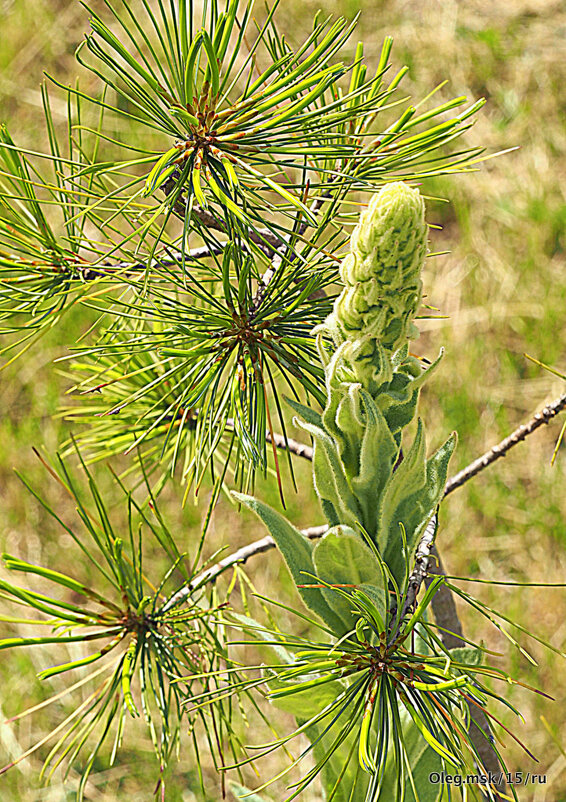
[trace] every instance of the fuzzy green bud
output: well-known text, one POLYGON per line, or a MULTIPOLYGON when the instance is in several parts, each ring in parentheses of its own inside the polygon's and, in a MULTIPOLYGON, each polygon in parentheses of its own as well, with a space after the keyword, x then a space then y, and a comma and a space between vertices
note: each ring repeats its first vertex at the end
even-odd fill
POLYGON ((333 316, 335 323, 347 339, 353 340, 368 334, 389 351, 395 351, 414 335, 413 319, 421 302, 422 292, 421 272, 427 249, 427 231, 424 202, 419 192, 401 181, 384 186, 372 199, 352 235, 351 252, 342 263, 341 274, 345 287, 335 304, 333 316))

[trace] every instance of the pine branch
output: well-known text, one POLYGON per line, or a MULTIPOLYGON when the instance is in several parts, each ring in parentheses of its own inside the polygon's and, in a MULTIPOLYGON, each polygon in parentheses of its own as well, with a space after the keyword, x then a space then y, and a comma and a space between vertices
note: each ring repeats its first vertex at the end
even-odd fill
MULTIPOLYGON (((163 608, 164 612, 179 604, 193 592, 204 585, 215 581, 220 575, 233 566, 245 564, 250 557, 266 552, 275 547, 275 542, 271 536, 266 536, 261 539, 253 542, 245 546, 216 563, 196 577, 191 583, 182 587, 171 597, 163 608)), ((317 539, 323 536, 328 529, 327 524, 301 529, 302 534, 311 539, 317 539)))
POLYGON ((448 481, 445 490, 445 496, 456 489, 490 465, 499 458, 504 457, 511 448, 524 440, 543 424, 547 424, 566 407, 566 393, 548 404, 528 421, 521 425, 499 443, 471 463, 448 481))
POLYGON ((271 432, 267 432, 266 439, 269 443, 273 442, 277 448, 284 449, 299 457, 312 461, 313 457, 313 448, 310 446, 299 442, 291 438, 285 438, 282 434, 275 432, 272 437, 271 432))
MULTIPOLYGON (((253 301, 251 312, 255 314, 259 309, 269 285, 280 268, 284 258, 286 258, 289 250, 289 245, 291 234, 289 234, 284 237, 273 255, 270 267, 264 272, 259 283, 255 297, 253 301)), ((310 206, 310 210, 314 215, 319 211, 323 203, 330 196, 326 195, 317 197, 310 206)), ((306 232, 309 225, 304 219, 298 227, 296 234, 300 237, 306 232)), ((310 297, 320 297, 324 296, 324 290, 318 290, 310 297)))
MULTIPOLYGON (((147 269, 147 264, 141 261, 135 262, 123 262, 114 263, 88 264, 76 266, 83 280, 88 282, 104 277, 111 277, 116 274, 129 275, 141 272, 147 269)), ((222 253, 227 243, 216 243, 212 246, 207 245, 188 250, 185 255, 186 260, 197 260, 222 253)), ((173 267, 182 261, 182 256, 179 252, 166 259, 159 259, 154 264, 159 267, 173 267)))
POLYGON ((422 583, 428 575, 431 559, 431 554, 434 547, 434 542, 438 524, 438 516, 436 512, 429 522, 420 540, 416 550, 414 567, 408 581, 407 593, 404 600, 402 614, 399 620, 399 628, 406 614, 414 609, 419 591, 422 583))
MULTIPOLYGON (((249 229, 247 233, 248 239, 256 244, 271 258, 277 249, 281 247, 284 241, 270 230, 266 229, 249 229)), ((192 216, 200 222, 203 226, 223 233, 227 233, 225 224, 215 215, 211 212, 196 205, 192 208, 192 216)), ((174 175, 172 176, 162 184, 161 189, 167 197, 177 188, 177 182, 174 175)), ((173 209, 180 218, 184 220, 186 213, 186 205, 182 198, 177 197, 173 205, 173 209)))

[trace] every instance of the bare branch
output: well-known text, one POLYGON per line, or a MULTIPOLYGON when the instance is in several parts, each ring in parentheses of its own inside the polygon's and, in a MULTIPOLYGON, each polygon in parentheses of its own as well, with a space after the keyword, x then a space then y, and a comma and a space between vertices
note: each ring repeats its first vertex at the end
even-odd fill
POLYGON ((301 443, 290 438, 285 438, 282 434, 274 433, 272 438, 271 434, 269 431, 266 435, 267 442, 273 442, 277 448, 290 450, 290 452, 299 457, 312 461, 313 457, 313 449, 311 446, 301 443))
POLYGON ((564 394, 547 405, 541 411, 537 413, 526 423, 521 425, 508 436, 462 470, 448 481, 445 490, 445 496, 462 485, 498 459, 505 456, 508 451, 544 424, 548 424, 556 415, 566 407, 566 394, 564 394))
MULTIPOLYGON (((268 551, 275 547, 275 542, 271 536, 267 536, 243 547, 204 571, 188 584, 179 589, 167 602, 164 607, 164 611, 168 610, 184 601, 193 592, 204 585, 215 581, 225 571, 237 564, 244 564, 251 557, 268 551)), ((321 538, 328 528, 327 524, 301 529, 302 534, 311 539, 321 538)))
MULTIPOLYGON (((506 453, 542 425, 547 424, 566 406, 566 393, 544 407, 542 411, 536 414, 526 423, 521 425, 507 437, 446 482, 444 497, 454 491, 506 453)), ((457 645, 464 645, 459 637, 464 633, 458 616, 452 593, 448 587, 442 586, 431 601, 437 623, 446 630, 442 638, 449 649, 457 645)), ((434 548, 437 564, 435 568, 428 565, 431 561, 427 558, 423 573, 423 564, 418 562, 421 546, 426 547, 428 527, 418 547, 414 569, 409 580, 413 601, 415 600, 423 581, 427 580, 427 570, 438 575, 445 574, 438 551, 434 548)), ((478 710, 478 726, 485 730, 487 726, 487 718, 478 710)), ((478 733, 482 742, 482 748, 486 755, 493 752, 489 744, 485 744, 485 738, 478 733)))
MULTIPOLYGON (((122 262, 114 263, 80 264, 75 266, 84 281, 92 281, 104 277, 113 277, 121 274, 125 276, 145 271, 148 264, 142 261, 134 262, 122 262)), ((186 260, 197 260, 222 253, 228 243, 224 242, 209 246, 207 245, 188 250, 185 255, 186 260)), ((154 265, 162 267, 173 267, 181 262, 183 257, 179 254, 173 254, 168 258, 155 260, 154 265)))

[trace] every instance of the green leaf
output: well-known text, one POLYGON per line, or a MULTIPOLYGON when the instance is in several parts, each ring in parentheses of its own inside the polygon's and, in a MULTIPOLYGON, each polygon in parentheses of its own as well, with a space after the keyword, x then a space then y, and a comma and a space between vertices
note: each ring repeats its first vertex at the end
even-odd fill
POLYGON ((422 737, 429 745, 436 754, 448 762, 457 769, 458 765, 450 750, 442 744, 428 728, 426 724, 419 715, 419 713, 414 709, 409 701, 404 699, 405 708, 411 717, 416 728, 422 737))
MULTIPOLYGON (((338 680, 334 680, 283 696, 269 698, 272 705, 283 711, 293 714, 297 719, 308 720, 317 716, 325 708, 333 703, 338 695, 345 690, 345 686, 338 680)), ((284 682, 275 678, 269 681, 269 687, 272 692, 282 689, 292 689, 292 684, 288 679, 284 682)))
POLYGON ((285 396, 286 403, 305 421, 322 429, 323 424, 321 415, 310 407, 300 403, 294 399, 285 396))
POLYGON ((91 20, 91 28, 106 41, 114 51, 120 55, 133 71, 137 73, 154 91, 158 92, 159 85, 155 77, 142 67, 138 60, 132 55, 129 52, 99 18, 93 17, 91 20))
POLYGON ((405 565, 402 553, 399 525, 403 524, 406 534, 408 550, 411 554, 434 511, 442 499, 448 468, 448 464, 456 443, 456 436, 452 435, 429 460, 425 462, 425 447, 424 428, 420 420, 417 433, 409 452, 394 474, 385 496, 379 530, 378 541, 380 551, 398 581, 403 576, 405 565))
MULTIPOLYGON (((403 740, 412 774, 414 783, 418 793, 418 800, 415 799, 410 780, 406 778, 405 796, 403 802, 436 802, 440 799, 443 788, 442 783, 434 784, 430 782, 429 777, 432 772, 442 772, 444 766, 440 757, 426 742, 404 708, 400 705, 399 714, 401 722, 403 740)), ((392 756, 387 762, 382 788, 376 802, 389 802, 396 799, 399 774, 392 756)), ((393 756, 394 751, 392 747, 387 754, 393 756)))
POLYGON ((217 57, 214 49, 213 44, 207 31, 203 29, 201 34, 203 44, 208 56, 208 65, 205 78, 205 81, 210 78, 213 99, 217 97, 219 90, 219 71, 217 57))
POLYGON ((185 65, 184 80, 184 85, 186 102, 191 103, 196 90, 194 78, 194 70, 197 56, 203 43, 201 30, 195 36, 191 45, 185 65))
POLYGON ((385 418, 368 393, 361 392, 364 403, 365 424, 359 450, 359 474, 352 478, 350 483, 362 510, 362 522, 371 536, 376 536, 379 516, 376 512, 387 484, 390 479, 398 452, 398 447, 385 418))
POLYGON ((323 429, 306 422, 298 421, 299 425, 312 436, 315 441, 313 461, 315 488, 321 500, 330 503, 336 512, 339 522, 353 527, 362 520, 360 507, 354 494, 349 486, 342 461, 341 461, 335 441, 323 429))
POLYGON ((482 662, 484 652, 480 648, 473 646, 467 646, 465 647, 457 647, 450 650, 450 657, 452 661, 468 665, 479 666, 482 662))
POLYGON ((269 652, 273 654, 281 664, 287 664, 292 665, 295 661, 294 656, 283 646, 275 633, 267 629, 258 622, 250 617, 242 614, 231 611, 230 616, 243 625, 244 630, 248 631, 256 637, 260 638, 264 643, 269 652))
MULTIPOLYGON (((332 792, 332 802, 366 802, 367 790, 370 778, 366 772, 361 771, 355 749, 359 735, 359 730, 355 725, 352 730, 324 764, 321 771, 325 796, 327 799, 332 792)), ((324 759, 333 743, 333 734, 324 732, 324 723, 308 726, 306 733, 312 743, 316 741, 313 749, 314 757, 317 762, 324 759)))
MULTIPOLYGON (((313 551, 313 559, 318 578, 329 584, 342 585, 369 585, 375 588, 376 594, 380 596, 382 613, 386 612, 385 608, 382 573, 379 563, 374 553, 364 542, 361 536, 348 526, 336 526, 329 530, 317 544, 313 551)), ((329 588, 323 588, 323 594, 327 602, 340 617, 344 623, 346 631, 352 630, 355 626, 358 615, 352 612, 353 606, 343 594, 329 588)), ((346 593, 353 589, 343 588, 346 593)))
POLYGON ((336 633, 343 633, 343 625, 340 619, 330 607, 319 588, 306 588, 301 586, 315 583, 315 568, 312 557, 313 543, 281 515, 271 508, 254 498, 233 491, 232 495, 256 514, 262 521, 275 541, 285 561, 302 599, 306 606, 318 615, 331 630, 336 633))
POLYGON ((158 186, 162 183, 162 173, 168 166, 178 153, 177 148, 173 147, 164 153, 156 163, 147 177, 143 194, 147 196, 153 193, 158 186))

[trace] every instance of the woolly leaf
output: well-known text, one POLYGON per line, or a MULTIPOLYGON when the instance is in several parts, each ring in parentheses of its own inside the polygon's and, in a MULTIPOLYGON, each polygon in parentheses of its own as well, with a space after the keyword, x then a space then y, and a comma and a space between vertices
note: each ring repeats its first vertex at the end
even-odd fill
POLYGON ((288 664, 290 665, 294 663, 294 656, 282 645, 273 632, 264 628, 260 623, 248 616, 231 611, 231 617, 241 624, 244 630, 250 632, 253 636, 258 638, 264 642, 264 646, 270 654, 270 663, 274 655, 281 664, 288 664))
POLYGON ((351 479, 351 486, 354 493, 362 510, 362 522, 370 535, 375 537, 378 516, 376 512, 388 482, 390 480, 398 453, 398 447, 383 415, 368 393, 363 393, 365 417, 365 425, 359 451, 359 474, 351 479))
MULTIPOLYGON (((361 536, 349 527, 337 526, 328 531, 315 547, 313 551, 313 559, 317 575, 321 581, 337 585, 353 585, 358 586, 366 583, 371 586, 380 586, 376 589, 381 592, 382 574, 379 563, 374 553, 364 542, 361 536)), ((346 631, 352 630, 355 626, 358 616, 352 613, 352 605, 343 594, 330 588, 324 588, 322 592, 328 604, 340 617, 344 623, 346 631)), ((341 588, 348 593, 348 587, 341 588)))
POLYGON ((307 431, 315 440, 313 463, 315 488, 320 498, 329 502, 333 505, 340 523, 355 526, 361 519, 361 511, 356 499, 348 484, 343 464, 338 454, 336 445, 333 439, 322 429, 307 423, 299 422, 301 427, 307 431))
POLYGON ((482 664, 483 654, 482 649, 474 646, 467 646, 465 647, 457 647, 450 650, 450 658, 455 662, 474 666, 482 664))
MULTIPOLYGON (((442 772, 444 767, 440 757, 427 743, 404 709, 400 706, 399 713, 402 725, 404 746, 406 750, 415 788, 418 794, 417 801, 411 785, 410 779, 406 776, 405 794, 403 798, 404 802, 437 802, 440 798, 443 788, 442 784, 433 784, 429 778, 432 772, 442 772)), ((382 788, 375 802, 389 802, 397 797, 397 790, 399 773, 392 758, 386 766, 382 788)))
POLYGON ((311 408, 295 400, 288 397, 284 397, 287 403, 294 411, 300 415, 303 420, 316 426, 321 427, 322 425, 322 418, 320 414, 311 408))
POLYGON ((418 491, 422 489, 426 480, 426 446, 423 422, 419 420, 416 434, 410 449, 396 470, 386 490, 383 505, 383 511, 378 538, 378 546, 382 554, 386 553, 388 543, 391 535, 396 538, 400 522, 407 526, 401 512, 405 510, 407 499, 418 491))
MULTIPOLYGON (((402 575, 403 564, 396 528, 402 522, 407 536, 407 544, 410 553, 414 549, 430 518, 442 499, 448 473, 448 465, 456 444, 456 435, 452 434, 448 439, 432 456, 424 466, 424 475, 419 461, 424 445, 424 435, 421 444, 414 444, 408 458, 414 457, 412 472, 413 482, 408 480, 405 490, 395 494, 396 505, 393 509, 393 492, 386 500, 383 508, 389 511, 387 522, 383 518, 380 536, 385 544, 382 551, 385 561, 398 579, 402 575), (421 486, 417 486, 417 478, 421 478, 421 486), (391 533, 387 540, 387 532, 391 533)), ((406 460, 403 461, 394 475, 391 486, 403 468, 406 460)))
POLYGON ((268 798, 255 793, 249 789, 234 782, 230 782, 230 788, 234 796, 238 799, 245 800, 245 802, 269 802, 268 798))
MULTIPOLYGON (((284 696, 270 698, 270 703, 281 710, 292 714, 297 718, 308 720, 316 716, 325 708, 333 703, 338 695, 344 691, 344 684, 337 680, 322 684, 284 696)), ((291 683, 287 680, 283 682, 274 677, 269 683, 270 692, 281 688, 289 689, 291 683)))
POLYGON ((249 496, 233 492, 233 496, 251 510, 262 520, 283 556, 301 597, 307 607, 314 612, 335 632, 339 632, 343 630, 342 622, 327 603, 320 589, 316 588, 306 588, 302 586, 314 583, 315 568, 312 557, 313 543, 280 514, 265 504, 249 496))

